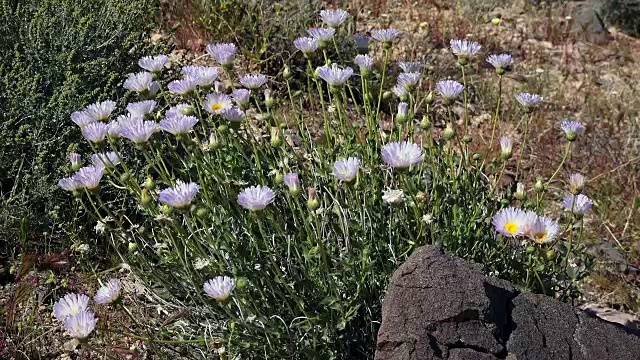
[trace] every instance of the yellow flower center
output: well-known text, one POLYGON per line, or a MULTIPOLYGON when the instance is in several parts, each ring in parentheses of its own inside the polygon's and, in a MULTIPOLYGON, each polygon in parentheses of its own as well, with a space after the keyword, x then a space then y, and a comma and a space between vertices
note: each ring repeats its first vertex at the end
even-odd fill
POLYGON ((518 225, 512 222, 508 222, 504 227, 508 233, 513 234, 517 232, 518 230, 518 225))
POLYGON ((542 241, 543 240, 548 237, 548 234, 545 232, 539 232, 534 234, 534 238, 535 238, 537 242, 541 243, 542 241))
POLYGON ((223 105, 222 105, 218 103, 214 104, 211 107, 212 110, 215 111, 219 110, 223 108, 223 105))

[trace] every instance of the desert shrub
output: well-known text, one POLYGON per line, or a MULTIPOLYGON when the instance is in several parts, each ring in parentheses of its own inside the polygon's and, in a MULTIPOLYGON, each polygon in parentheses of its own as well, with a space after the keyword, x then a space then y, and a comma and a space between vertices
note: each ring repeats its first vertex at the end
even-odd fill
MULTIPOLYGON (((388 76, 395 31, 373 31, 375 37, 390 36, 380 43, 382 63, 375 65, 371 56, 362 56, 316 68, 310 64, 332 45, 330 29, 314 35, 328 35, 328 41, 311 40, 306 56, 295 54, 310 67, 301 71, 286 70, 278 80, 287 88, 291 82, 305 79, 312 83, 305 91, 273 91, 274 82, 259 74, 237 76, 232 63, 238 49, 232 44, 213 44, 207 49, 222 67, 183 67, 184 79, 171 81, 161 70, 167 59, 157 57, 144 73, 129 76, 124 86, 152 102, 129 104, 127 112, 102 102, 103 117, 82 113, 82 129, 98 160, 58 183, 98 222, 96 228, 109 240, 126 265, 167 300, 186 307, 197 330, 152 340, 200 344, 210 358, 216 351, 221 358, 371 358, 381 313, 381 301, 389 276, 417 245, 438 244, 453 254, 481 263, 490 274, 512 281, 524 291, 533 291, 570 299, 576 296, 577 283, 589 272, 582 239, 582 216, 592 204, 581 192, 584 179, 575 174, 563 203, 567 210, 557 221, 540 215, 548 214, 546 188, 556 177, 584 129, 578 122, 564 122, 566 149, 554 175, 528 192, 519 185, 500 186, 507 166, 516 168, 516 179, 528 135, 528 125, 536 115, 543 98, 530 93, 502 94, 502 76, 512 57, 505 55, 489 58, 496 68, 495 83, 498 93, 493 120, 496 125, 507 111, 521 115, 524 137, 516 146, 513 139, 493 132, 489 148, 475 150, 467 115, 471 88, 469 57, 477 56, 478 44, 466 42, 452 43, 461 70, 455 79, 440 79, 424 73, 420 63, 403 63, 396 82, 388 76), (389 120, 378 110, 383 98, 396 104, 399 111, 389 120), (249 89, 234 89, 230 98, 214 81, 221 78, 249 89), (104 191, 121 191, 125 201, 109 202, 103 198, 104 191), (515 95, 521 107, 503 108, 502 98, 515 95), (353 76, 351 63, 360 68, 360 76, 353 76), (447 124, 441 132, 434 125, 447 124), (432 90, 425 85, 438 83, 432 90)), ((98 294, 97 302, 111 302, 118 297, 119 286, 114 285, 98 294)), ((82 314, 93 321, 93 312, 82 314)))
MULTIPOLYGON (((121 75, 133 68, 133 60, 154 50, 147 40, 155 24, 156 4, 151 0, 102 0, 83 2, 72 0, 29 0, 23 1, 1 0, 0 5, 0 197, 3 203, 2 231, 11 234, 16 225, 26 219, 34 231, 49 231, 52 224, 59 225, 65 230, 70 228, 67 222, 74 215, 57 211, 59 205, 67 203, 67 199, 56 189, 56 179, 69 170, 67 155, 79 138, 79 133, 69 125, 69 114, 89 102, 121 95, 121 75)), ((8 242, 10 249, 16 244, 8 242)))

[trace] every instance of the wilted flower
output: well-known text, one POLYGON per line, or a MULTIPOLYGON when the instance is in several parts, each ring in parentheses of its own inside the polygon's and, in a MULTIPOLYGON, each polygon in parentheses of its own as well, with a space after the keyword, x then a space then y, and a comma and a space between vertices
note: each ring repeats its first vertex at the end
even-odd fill
POLYGON ((397 81, 397 85, 403 87, 409 91, 411 91, 417 85, 421 78, 421 74, 416 72, 408 72, 404 73, 401 73, 398 77, 397 81))
POLYGON ((507 54, 492 54, 487 57, 486 61, 490 64, 496 69, 497 73, 501 75, 505 73, 506 68, 512 63, 512 59, 511 55, 507 54))
POLYGON ((444 102, 449 105, 455 101, 459 97, 463 90, 464 86, 456 81, 452 80, 440 80, 436 85, 436 89, 440 94, 443 98, 444 102))
POLYGON ((211 44, 207 45, 206 50, 220 65, 225 66, 229 66, 233 64, 233 61, 238 49, 236 45, 232 43, 220 43, 216 44, 211 44))
POLYGON ((333 170, 333 174, 341 181, 346 182, 350 182, 354 180, 357 176, 361 163, 360 159, 353 157, 348 157, 350 158, 337 160, 334 164, 333 170))
POLYGON ((398 63, 400 64, 399 65, 402 70, 407 73, 419 73, 423 64, 420 62, 408 62, 402 61, 398 63))
POLYGON ((531 239, 540 244, 544 243, 548 243, 553 241, 560 231, 559 225, 553 220, 549 218, 545 217, 538 217, 531 222, 526 229, 526 233, 531 239))
POLYGON ((394 189, 396 190, 383 190, 382 200, 386 202, 386 203, 394 205, 400 204, 404 202, 404 194, 403 190, 399 189, 394 189))
POLYGON ((193 113, 193 106, 189 104, 182 103, 171 107, 165 113, 166 117, 169 117, 181 115, 189 115, 193 113))
POLYGON ((480 44, 474 41, 460 40, 454 39, 450 41, 450 46, 452 51, 454 55, 458 56, 459 62, 462 60, 461 64, 465 65, 464 64, 467 59, 472 57, 478 53, 481 48, 480 44))
POLYGON ((251 91, 247 89, 235 89, 237 90, 233 90, 232 95, 233 100, 235 101, 236 105, 240 107, 244 107, 249 104, 250 100, 251 91))
POLYGON ((284 181, 284 183, 292 194, 298 194, 300 190, 300 184, 299 175, 296 173, 289 173, 284 176, 283 183, 284 181))
POLYGON ((262 210, 271 203, 272 203, 275 197, 275 193, 269 188, 265 186, 253 186, 244 189, 238 196, 237 199, 238 204, 244 208, 248 210, 253 211, 262 210))
POLYGON ((390 44, 396 39, 399 34, 399 31, 395 29, 379 29, 377 30, 372 30, 371 32, 371 36, 376 40, 383 43, 390 44))
POLYGON ((182 68, 182 72, 188 80, 189 78, 199 86, 205 86, 205 87, 213 85, 215 81, 219 76, 219 72, 218 68, 213 67, 201 66, 185 66, 182 68))
POLYGON ((294 40, 294 46, 304 54, 307 55, 312 53, 316 51, 318 47, 318 41, 316 38, 308 37, 301 37, 294 40))
POLYGON ((81 164, 81 155, 77 153, 70 153, 68 157, 72 167, 73 169, 81 164))
POLYGON ((53 313, 56 319, 62 322, 69 316, 77 314, 87 309, 90 298, 84 294, 78 294, 72 293, 66 295, 55 303, 53 307, 53 313))
POLYGON ((114 302, 118 300, 120 296, 121 286, 121 279, 111 279, 103 286, 97 290, 94 300, 98 304, 106 304, 114 302))
POLYGON ((566 210, 568 210, 576 214, 583 214, 587 212, 592 208, 593 202, 586 196, 582 194, 576 195, 567 195, 563 200, 563 204, 566 210))
POLYGON ((512 138, 508 137, 505 136, 500 139, 501 153, 502 158, 506 160, 510 158, 512 153, 513 142, 512 138))
POLYGON ((178 179, 175 186, 160 191, 158 195, 158 200, 162 203, 178 209, 184 209, 188 208, 199 191, 200 190, 200 186, 193 182, 185 183, 179 180, 178 179))
POLYGON ((346 11, 341 9, 337 9, 335 10, 323 10, 320 12, 320 16, 323 22, 328 26, 332 28, 340 27, 348 18, 350 14, 346 11))
POLYGON ((354 60, 354 63, 360 67, 361 73, 365 74, 369 72, 372 69, 373 65, 373 59, 371 56, 367 55, 357 55, 354 60))
POLYGON ((178 135, 183 135, 189 133, 198 122, 198 119, 194 116, 190 116, 179 114, 180 115, 168 116, 159 122, 159 127, 163 130, 177 136, 178 135))
POLYGON ((149 95, 154 96, 159 90, 159 84, 153 80, 152 74, 148 72, 141 72, 134 74, 130 74, 128 78, 124 81, 124 88, 138 93, 144 95, 149 95))
POLYGON ((72 191, 70 192, 76 191, 82 188, 82 184, 77 181, 72 177, 68 177, 68 178, 59 179, 58 184, 63 190, 68 191, 72 191))
POLYGON ((522 92, 521 92, 516 95, 516 100, 529 111, 533 110, 536 107, 543 101, 543 98, 539 95, 522 92))
POLYGON ((337 87, 342 86, 346 83, 353 74, 353 69, 349 67, 341 68, 337 64, 333 64, 330 66, 326 65, 317 68, 318 76, 327 82, 328 85, 337 87))
POLYGON ((368 52, 368 49, 370 38, 369 36, 359 34, 355 34, 357 35, 354 35, 354 41, 355 43, 359 53, 363 54, 368 52))
POLYGON ((149 113, 153 111, 157 105, 156 101, 152 100, 141 101, 137 102, 129 103, 126 108, 129 113, 133 116, 144 116, 149 113))
POLYGON ((243 121, 245 117, 245 115, 244 111, 238 108, 234 107, 227 109, 222 113, 222 117, 229 121, 233 123, 238 123, 243 121))
POLYGON ((116 107, 116 103, 114 101, 106 100, 108 101, 98 102, 88 105, 85 110, 86 114, 90 117, 95 121, 103 121, 107 120, 116 107))
POLYGON ((92 123, 96 121, 95 119, 90 116, 87 112, 83 110, 84 111, 77 111, 72 113, 71 116, 71 120, 77 125, 81 128, 83 128, 92 123))
POLYGON ((204 292, 210 297, 220 302, 226 300, 231 294, 235 288, 235 282, 232 278, 225 276, 218 276, 205 282, 204 287, 204 292))
POLYGON ((417 145, 410 142, 404 141, 402 142, 392 142, 385 145, 382 149, 382 158, 384 162, 394 168, 403 169, 418 164, 422 162, 422 149, 417 145))
POLYGON ((95 328, 98 320, 92 312, 87 310, 83 310, 74 315, 67 317, 64 321, 64 327, 68 334, 72 337, 76 339, 81 340, 86 339, 95 328))
POLYGON ((126 123, 120 123, 121 128, 119 132, 121 136, 128 139, 132 141, 136 144, 146 143, 153 134, 158 131, 158 124, 153 121, 145 121, 140 118, 132 118, 131 121, 127 121, 126 123))
POLYGON ((561 127, 565 134, 568 141, 575 141, 578 136, 582 136, 584 134, 585 128, 581 123, 574 121, 564 121, 561 123, 561 127))
POLYGON ((191 78, 184 78, 186 79, 175 80, 168 83, 167 87, 170 92, 174 94, 184 95, 189 94, 196 90, 198 83, 195 79, 191 78))
POLYGON ((204 105, 205 110, 211 113, 216 114, 222 114, 228 109, 232 108, 233 105, 231 99, 228 95, 221 93, 211 93, 205 98, 204 105))
POLYGON ((103 166, 87 166, 79 169, 71 178, 78 183, 84 188, 91 190, 97 189, 104 173, 103 166))
POLYGON ((107 124, 100 122, 96 122, 89 124, 82 129, 82 133, 85 138, 89 141, 95 143, 102 143, 105 139, 109 127, 107 124))
POLYGON ((307 30, 308 34, 313 38, 317 40, 319 46, 321 47, 325 46, 327 41, 331 39, 335 33, 335 29, 331 28, 312 28, 307 30))
POLYGON ((569 186, 572 194, 577 195, 581 193, 585 183, 585 178, 582 174, 578 173, 574 173, 570 175, 569 180, 569 186))
POLYGON ((525 234, 528 227, 534 219, 533 215, 516 208, 511 207, 500 210, 493 217, 492 223, 496 231, 508 237, 513 237, 525 234))
POLYGON ((93 154, 91 160, 94 166, 97 167, 112 168, 118 165, 121 161, 119 157, 115 152, 111 151, 112 152, 93 154))
POLYGON ((267 81, 267 79, 265 75, 259 74, 250 74, 242 76, 239 80, 239 82, 245 87, 251 90, 255 90, 259 88, 264 85, 267 81))
POLYGON ((142 68, 150 72, 155 73, 161 72, 165 65, 169 60, 168 56, 164 55, 159 55, 157 56, 146 56, 142 58, 138 61, 138 65, 142 68))

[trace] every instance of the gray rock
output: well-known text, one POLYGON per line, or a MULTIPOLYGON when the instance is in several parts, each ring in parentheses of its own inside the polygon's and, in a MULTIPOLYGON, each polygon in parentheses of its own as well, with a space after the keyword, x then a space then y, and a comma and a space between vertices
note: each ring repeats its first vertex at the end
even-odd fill
POLYGON ((572 32, 576 34, 580 39, 600 44, 604 44, 612 40, 609 32, 606 27, 602 18, 597 10, 595 5, 588 3, 576 8, 573 15, 574 23, 573 22, 572 32))
POLYGON ((393 275, 383 305, 382 324, 378 334, 376 360, 469 359, 506 359, 529 360, 557 359, 586 360, 640 360, 640 338, 624 328, 597 318, 549 297, 528 293, 519 295, 509 282, 486 277, 478 266, 444 254, 439 248, 426 246, 418 249, 393 275))

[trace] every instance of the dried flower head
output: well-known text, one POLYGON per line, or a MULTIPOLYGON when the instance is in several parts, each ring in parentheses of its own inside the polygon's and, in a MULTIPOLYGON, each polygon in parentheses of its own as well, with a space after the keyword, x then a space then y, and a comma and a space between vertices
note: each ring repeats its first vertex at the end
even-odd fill
POLYGON ((156 101, 152 100, 141 101, 137 102, 129 103, 126 108, 129 113, 133 116, 144 116, 150 113, 155 109, 157 105, 156 101))
POLYGON ((156 73, 161 72, 168 61, 169 60, 168 56, 164 55, 159 55, 155 56, 146 56, 142 58, 138 61, 138 65, 143 69, 148 71, 152 73, 156 73))
POLYGON ((177 136, 186 134, 192 131, 194 126, 198 123, 198 119, 194 116, 190 116, 179 114, 180 115, 168 116, 160 121, 159 125, 160 129, 177 136))
POLYGON ((112 152, 93 154, 91 158, 92 163, 95 167, 112 168, 118 165, 121 161, 117 153, 110 151, 112 152))
POLYGON ((253 186, 246 188, 238 195, 237 200, 238 204, 244 208, 251 211, 256 211, 264 209, 267 206, 274 201, 275 193, 269 188, 265 186, 253 186))
POLYGON ((318 41, 316 38, 308 37, 301 37, 294 40, 294 46, 300 51, 304 54, 307 55, 312 53, 316 51, 318 47, 318 41))
POLYGON ((404 141, 402 142, 392 142, 385 145, 382 149, 382 160, 388 165, 394 168, 401 169, 408 168, 414 165, 421 163, 423 155, 422 150, 419 146, 410 142, 404 141))
POLYGON ((585 182, 585 178, 582 174, 578 173, 574 173, 569 176, 569 181, 568 179, 570 189, 572 194, 577 195, 581 193, 584 187, 585 182))
POLYGON ((326 65, 317 68, 317 72, 319 77, 326 81, 328 85, 337 87, 342 86, 346 83, 353 74, 353 69, 349 67, 341 68, 336 64, 332 64, 331 66, 326 65))
POLYGON ((95 121, 103 121, 107 120, 116 107, 116 103, 114 101, 106 100, 108 101, 98 102, 88 105, 85 110, 86 114, 91 117, 95 121))
POLYGON ((235 280, 229 277, 225 276, 218 276, 205 282, 203 289, 206 294, 217 301, 225 301, 231 294, 235 288, 235 280))
POLYGON ((175 186, 160 191, 158 195, 158 200, 162 203, 178 209, 185 209, 189 207, 200 189, 200 186, 192 182, 186 183, 178 180, 175 186))
POLYGON ((348 157, 350 158, 337 160, 334 164, 333 170, 333 174, 341 181, 346 182, 350 182, 356 179, 359 170, 361 165, 360 159, 353 157, 348 157))
POLYGON ((116 301, 120 298, 121 284, 121 279, 111 279, 103 286, 98 289, 94 297, 94 301, 98 304, 107 304, 112 303, 116 301))
POLYGON ((216 114, 222 114, 228 109, 232 108, 233 106, 231 99, 228 95, 221 93, 211 93, 205 98, 204 105, 205 110, 211 113, 216 114))
POLYGON ((242 76, 239 80, 239 82, 246 88, 252 90, 256 90, 263 86, 267 81, 267 77, 265 75, 259 74, 249 74, 242 76))
POLYGON ((66 295, 55 303, 53 307, 53 313, 56 319, 62 322, 68 317, 79 313, 87 309, 90 298, 84 294, 78 294, 72 293, 66 295))
POLYGON ((71 337, 79 340, 83 340, 87 338, 95 328, 97 324, 98 320, 92 312, 87 310, 83 310, 74 315, 67 317, 64 321, 64 327, 67 332, 71 337))
POLYGON ((563 205, 565 209, 572 212, 576 214, 583 214, 589 211, 593 204, 592 200, 586 196, 582 194, 576 195, 567 195, 563 200, 563 205))
POLYGON ((337 9, 333 10, 323 10, 319 13, 323 23, 332 28, 336 28, 342 25, 349 17, 349 13, 342 9, 337 9))

